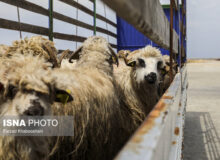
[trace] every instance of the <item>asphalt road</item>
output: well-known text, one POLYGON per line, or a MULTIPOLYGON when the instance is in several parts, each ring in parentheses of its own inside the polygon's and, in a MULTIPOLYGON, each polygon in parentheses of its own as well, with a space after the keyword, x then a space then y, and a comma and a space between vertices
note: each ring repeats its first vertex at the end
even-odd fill
POLYGON ((188 92, 188 101, 186 111, 185 127, 184 132, 184 147, 183 154, 184 160, 220 160, 220 61, 207 61, 209 62, 197 63, 191 63, 187 64, 188 78, 189 85, 188 92))

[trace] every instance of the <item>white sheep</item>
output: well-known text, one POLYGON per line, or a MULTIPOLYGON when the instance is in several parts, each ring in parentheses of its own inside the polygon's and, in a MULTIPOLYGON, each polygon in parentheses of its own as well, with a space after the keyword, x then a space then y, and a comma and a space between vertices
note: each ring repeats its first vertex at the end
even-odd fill
POLYGON ((62 160, 68 157, 74 159, 94 159, 98 160, 105 159, 105 160, 112 159, 128 138, 128 133, 130 133, 130 125, 132 120, 127 117, 127 110, 119 106, 119 102, 115 85, 115 81, 113 75, 113 65, 112 65, 117 58, 113 50, 104 38, 96 36, 88 38, 76 52, 75 54, 79 53, 79 59, 74 67, 70 68, 60 68, 54 69, 53 74, 59 82, 64 82, 59 84, 58 87, 64 89, 64 90, 69 89, 74 97, 74 101, 64 106, 54 105, 54 115, 73 115, 75 120, 74 123, 74 136, 66 140, 68 138, 61 138, 60 147, 57 154, 54 157, 58 154, 63 155, 62 160))
POLYGON ((53 64, 53 67, 58 67, 60 66, 59 62, 57 58, 57 53, 58 53, 55 47, 53 42, 41 36, 34 36, 30 38, 26 38, 23 40, 18 40, 13 42, 11 46, 8 47, 4 55, 8 57, 9 57, 16 53, 17 54, 29 55, 30 54, 36 56, 40 56, 45 58, 45 60, 53 64))
POLYGON ((7 51, 8 47, 7 45, 0 44, 0 57, 2 57, 5 53, 7 51))
MULTIPOLYGON (((3 118, 9 116, 15 116, 18 118, 21 116, 37 116, 52 115, 51 106, 55 99, 57 89, 54 78, 50 76, 51 69, 50 68, 51 64, 46 62, 44 58, 34 56, 30 54, 24 56, 24 55, 14 53, 12 57, 9 58, 5 57, 0 58, 0 83, 2 87, 0 91, 1 98, 0 101, 0 117, 3 118)), ((0 136, 0 160, 13 160, 17 159, 28 160, 43 160, 47 159, 50 152, 49 141, 48 137, 32 137, 0 136)), ((1 131, 3 126, 0 127, 1 131)))
POLYGON ((127 66, 124 65, 118 68, 114 68, 114 75, 116 79, 117 85, 118 90, 121 90, 120 98, 125 107, 129 109, 134 121, 133 121, 136 127, 143 121, 146 116, 152 109, 157 102, 159 98, 158 92, 158 88, 160 79, 161 71, 164 65, 163 59, 161 54, 159 50, 151 46, 145 46, 147 47, 131 52, 125 59, 127 66))
MULTIPOLYGON (((168 89, 173 78, 174 77, 170 77, 170 57, 169 55, 165 55, 164 54, 163 59, 165 63, 164 69, 163 72, 161 79, 160 94, 161 95, 168 89)), ((173 71, 173 76, 175 76, 176 72, 176 67, 177 69, 178 65, 173 59, 172 61, 173 66, 172 73, 173 71)))

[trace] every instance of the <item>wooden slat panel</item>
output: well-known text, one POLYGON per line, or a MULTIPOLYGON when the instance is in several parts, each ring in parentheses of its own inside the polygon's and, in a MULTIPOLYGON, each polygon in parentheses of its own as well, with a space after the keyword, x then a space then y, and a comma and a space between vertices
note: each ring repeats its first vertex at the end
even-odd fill
MULTIPOLYGON (((48 36, 49 32, 49 29, 47 28, 42 27, 28 24, 22 23, 21 24, 21 31, 33 33, 43 35, 48 36)), ((53 32, 54 38, 65 40, 73 41, 82 42, 87 38, 79 36, 65 34, 61 33, 53 32)), ((0 18, 0 28, 15 30, 19 30, 20 29, 19 24, 18 22, 13 21, 0 18)))
MULTIPOLYGON (((0 0, 1 1, 12 5, 17 6, 24 9, 47 16, 49 16, 49 11, 46 9, 42 7, 27 1, 23 0, 0 0)), ((88 29, 93 30, 94 28, 93 26, 77 20, 61 14, 56 12, 53 12, 53 16, 54 18, 68 23, 82 27, 88 29)), ((117 35, 114 33, 102 28, 98 27, 95 29, 99 32, 107 34, 113 37, 117 38, 117 35)))
MULTIPOLYGON (((93 16, 94 12, 93 14, 93 11, 92 11, 86 7, 72 0, 60 0, 60 1, 72 6, 77 8, 90 15, 93 16)), ((117 27, 117 25, 113 22, 103 16, 99 14, 96 14, 96 18, 97 18, 112 25, 112 26, 117 27)), ((92 0, 91 2, 93 2, 92 0)))
MULTIPOLYGON (((21 25, 21 31, 37 34, 48 36, 49 32, 49 29, 47 28, 42 27, 28 24, 23 23, 19 26, 19 23, 14 21, 4 19, 0 18, 0 28, 15 30, 20 30, 20 27, 21 25)), ((87 37, 83 37, 74 35, 65 34, 56 32, 53 33, 54 38, 65 40, 72 41, 83 42, 86 38, 87 37)), ((117 48, 117 45, 113 44, 110 43, 110 44, 113 48, 117 48)))
POLYGON ((179 41, 179 36, 178 35, 175 31, 174 29, 173 33, 173 37, 177 37, 175 38, 177 39, 173 38, 173 47, 175 47, 176 45, 177 49, 176 47, 177 51, 173 53, 177 54, 178 52, 178 47, 179 43, 178 39, 179 41))
MULTIPOLYGON (((170 30, 169 27, 169 23, 165 15, 159 0, 103 0, 107 5, 117 12, 118 15, 134 26, 134 27, 145 35, 158 45, 166 49, 169 49, 169 34, 170 30)), ((178 43, 176 43, 173 47, 173 52, 176 53, 178 52, 178 43)), ((178 38, 177 34, 173 34, 173 40, 178 42, 178 38)))

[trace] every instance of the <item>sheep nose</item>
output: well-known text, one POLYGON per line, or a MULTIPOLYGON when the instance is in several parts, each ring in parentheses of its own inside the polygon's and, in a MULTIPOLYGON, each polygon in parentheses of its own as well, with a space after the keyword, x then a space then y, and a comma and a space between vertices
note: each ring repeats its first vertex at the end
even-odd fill
POLYGON ((30 116, 43 116, 44 114, 44 109, 41 105, 39 101, 35 100, 33 100, 31 101, 32 105, 32 106, 27 109, 24 113, 25 115, 30 116))
POLYGON ((157 78, 157 77, 156 73, 152 72, 146 76, 145 75, 145 79, 148 83, 153 84, 156 82, 157 78))

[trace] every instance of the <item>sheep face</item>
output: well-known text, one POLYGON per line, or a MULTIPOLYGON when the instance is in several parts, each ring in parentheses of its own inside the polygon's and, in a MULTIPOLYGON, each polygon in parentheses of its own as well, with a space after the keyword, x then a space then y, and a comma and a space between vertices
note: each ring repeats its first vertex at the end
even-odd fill
POLYGON ((132 52, 125 58, 125 62, 128 66, 132 67, 132 72, 133 80, 138 84, 146 84, 149 86, 154 86, 154 84, 158 84, 160 80, 162 71, 163 71, 164 65, 164 61, 162 55, 158 49, 154 47, 150 46, 146 46, 146 47, 132 52))
POLYGON ((133 70, 135 77, 136 82, 139 84, 146 83, 150 85, 153 84, 158 84, 158 83, 160 79, 161 72, 163 68, 163 62, 161 58, 150 57, 144 58, 146 57, 139 57, 134 61, 131 62, 127 65, 133 66, 133 70))
POLYGON ((19 55, 15 55, 9 59, 5 59, 2 65, 2 69, 0 73, 1 80, 0 82, 1 86, 0 95, 0 103, 1 107, 0 108, 1 114, 12 115, 20 115, 35 116, 50 115, 50 106, 54 101, 66 103, 68 100, 72 100, 72 96, 65 91, 58 90, 56 86, 58 85, 54 78, 51 75, 52 70, 47 67, 51 64, 47 64, 43 58, 39 57, 27 56, 19 55), (55 96, 58 94, 61 95, 61 98, 55 96), (69 98, 65 100, 65 94, 69 98))
POLYGON ((5 94, 4 95, 4 103, 2 103, 6 105, 5 109, 7 109, 4 111, 6 115, 10 115, 29 116, 37 116, 50 115, 51 113, 51 106, 54 101, 59 102, 65 103, 59 97, 55 97, 57 96, 57 94, 64 96, 68 96, 68 100, 67 98, 65 102, 73 100, 70 94, 65 91, 56 89, 52 86, 46 83, 41 82, 41 87, 40 89, 39 85, 37 89, 31 86, 33 84, 27 83, 27 85, 23 85, 23 84, 17 87, 14 85, 9 85, 5 94))
POLYGON ((9 92, 6 96, 11 99, 11 111, 13 111, 9 114, 11 115, 14 113, 19 114, 17 115, 32 116, 38 116, 49 115, 50 113, 51 99, 52 99, 50 94, 42 93, 32 90, 23 90, 21 91, 14 87, 13 88, 11 87, 9 92))

